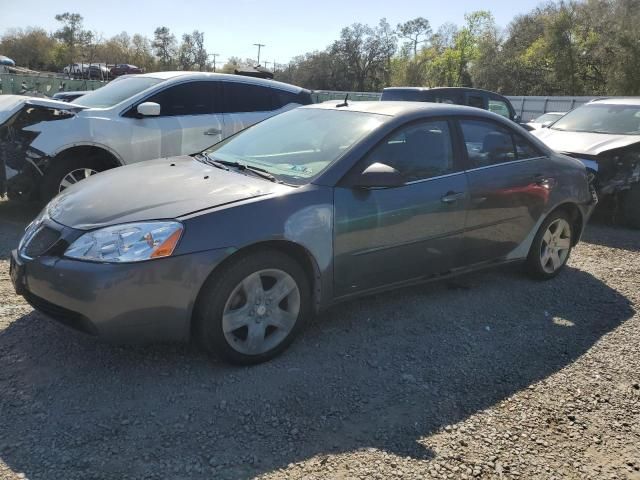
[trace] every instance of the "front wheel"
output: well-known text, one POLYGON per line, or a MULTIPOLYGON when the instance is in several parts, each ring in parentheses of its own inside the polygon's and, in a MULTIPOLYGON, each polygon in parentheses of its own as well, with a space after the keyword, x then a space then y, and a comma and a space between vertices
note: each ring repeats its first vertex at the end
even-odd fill
POLYGON ((247 365, 264 362, 278 355, 291 343, 309 316, 310 308, 310 294, 309 283, 303 270, 294 259, 278 251, 267 250, 247 255, 213 275, 201 291, 194 316, 194 333, 197 341, 210 353, 221 357, 230 363, 247 365))
POLYGON ((87 157, 85 158, 79 157, 69 157, 51 160, 52 163, 50 167, 45 173, 41 187, 41 197, 43 201, 48 201, 66 189, 79 182, 89 177, 106 169, 105 164, 97 158, 87 157))
POLYGON ((563 269, 567 262, 573 245, 573 237, 574 233, 570 216, 566 212, 561 210, 552 214, 543 222, 534 239, 527 258, 527 268, 529 273, 536 278, 541 279, 549 279, 554 277, 563 269))

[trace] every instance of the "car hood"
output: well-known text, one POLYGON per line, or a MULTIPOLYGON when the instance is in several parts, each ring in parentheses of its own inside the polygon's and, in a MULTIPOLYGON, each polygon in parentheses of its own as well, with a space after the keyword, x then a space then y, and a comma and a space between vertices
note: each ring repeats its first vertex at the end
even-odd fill
POLYGON ((0 95, 0 125, 4 124, 10 117, 24 107, 33 106, 37 106, 59 110, 64 110, 76 112, 85 108, 81 106, 64 102, 64 101, 18 95, 0 95))
POLYGON ((189 156, 184 156, 143 162, 107 171, 91 177, 64 191, 49 204, 48 215, 56 222, 74 228, 84 230, 115 224, 158 219, 173 219, 190 213, 261 196, 285 193, 295 188, 231 170, 227 171, 204 164, 189 156))
POLYGON ((622 135, 580 132, 571 132, 545 128, 533 131, 530 133, 538 138, 553 150, 564 153, 582 154, 592 156, 596 156, 605 151, 611 150, 628 146, 640 142, 640 135, 622 135))

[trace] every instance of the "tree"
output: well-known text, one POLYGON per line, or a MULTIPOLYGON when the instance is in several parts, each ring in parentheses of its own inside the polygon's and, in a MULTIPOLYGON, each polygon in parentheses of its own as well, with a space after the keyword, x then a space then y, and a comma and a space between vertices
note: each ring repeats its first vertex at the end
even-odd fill
POLYGON ((160 65, 164 68, 174 67, 175 62, 176 46, 177 44, 175 36, 170 32, 169 28, 162 26, 164 27, 158 27, 154 32, 154 39, 152 45, 159 60, 160 65))
POLYGON ((56 15, 55 19, 63 25, 54 34, 55 38, 59 39, 66 47, 69 64, 73 64, 76 56, 78 47, 86 43, 89 32, 83 31, 83 18, 80 14, 65 12, 66 13, 56 15))
POLYGON ((209 64, 207 51, 204 46, 204 33, 197 30, 194 30, 192 34, 193 46, 193 56, 194 62, 198 67, 200 71, 208 70, 208 64, 209 64))
POLYGON ((5 55, 13 59, 17 65, 36 70, 51 69, 55 68, 56 58, 55 60, 57 41, 43 29, 31 27, 25 30, 17 29, 10 30, 0 37, 0 52, 5 55))
POLYGON ((398 36, 403 39, 407 40, 406 47, 410 48, 413 52, 413 57, 417 57, 418 48, 419 44, 426 42, 428 38, 432 33, 432 30, 429 21, 421 16, 403 23, 398 24, 397 28, 398 36))

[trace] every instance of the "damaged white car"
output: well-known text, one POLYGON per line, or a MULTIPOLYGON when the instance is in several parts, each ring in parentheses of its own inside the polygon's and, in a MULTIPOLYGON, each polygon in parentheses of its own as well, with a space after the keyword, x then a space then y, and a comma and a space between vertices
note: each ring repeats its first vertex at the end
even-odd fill
POLYGON ((542 128, 531 132, 551 148, 561 153, 580 159, 595 176, 595 185, 598 196, 613 208, 614 219, 623 224, 631 227, 640 228, 640 98, 610 98, 594 100, 568 113, 547 128, 542 128))
POLYGON ((0 95, 0 196, 6 194, 12 199, 36 199, 47 200, 71 185, 91 175, 110 168, 155 158, 195 154, 233 134, 268 117, 299 106, 312 103, 311 92, 297 87, 277 82, 234 75, 188 72, 160 72, 148 74, 120 77, 103 87, 80 97, 72 103, 14 95, 0 95))

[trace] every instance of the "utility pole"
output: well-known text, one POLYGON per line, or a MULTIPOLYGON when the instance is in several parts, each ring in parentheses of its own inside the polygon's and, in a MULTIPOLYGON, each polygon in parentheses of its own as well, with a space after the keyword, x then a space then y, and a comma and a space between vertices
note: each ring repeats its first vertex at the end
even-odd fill
POLYGON ((256 43, 252 45, 259 47, 258 48, 258 51, 257 64, 260 65, 260 56, 261 48, 267 46, 264 44, 256 43))
POLYGON ((209 55, 213 57, 213 72, 216 72, 216 57, 220 55, 221 54, 216 53, 214 53, 209 55))

